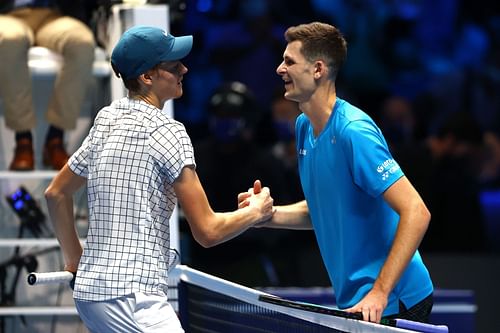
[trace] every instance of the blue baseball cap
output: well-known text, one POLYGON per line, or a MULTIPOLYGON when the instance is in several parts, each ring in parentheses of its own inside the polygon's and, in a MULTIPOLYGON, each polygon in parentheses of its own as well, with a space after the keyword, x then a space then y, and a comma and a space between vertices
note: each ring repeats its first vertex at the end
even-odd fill
POLYGON ((123 78, 128 79, 136 78, 161 62, 179 60, 188 55, 192 48, 193 38, 191 35, 187 36, 175 37, 164 30, 156 27, 137 25, 125 31, 113 50, 111 56, 111 62, 114 68, 123 78))

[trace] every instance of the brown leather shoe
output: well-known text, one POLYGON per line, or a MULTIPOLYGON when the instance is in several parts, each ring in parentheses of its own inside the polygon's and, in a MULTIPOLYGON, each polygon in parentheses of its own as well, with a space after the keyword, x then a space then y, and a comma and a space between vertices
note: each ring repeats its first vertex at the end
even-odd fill
POLYGON ((52 138, 45 143, 43 153, 43 164, 48 167, 50 167, 55 170, 59 170, 67 163, 69 156, 66 152, 61 138, 52 138))
POLYGON ((10 170, 17 171, 29 171, 34 170, 34 153, 33 149, 32 140, 27 138, 24 138, 16 141, 16 145, 13 159, 9 167, 10 170))

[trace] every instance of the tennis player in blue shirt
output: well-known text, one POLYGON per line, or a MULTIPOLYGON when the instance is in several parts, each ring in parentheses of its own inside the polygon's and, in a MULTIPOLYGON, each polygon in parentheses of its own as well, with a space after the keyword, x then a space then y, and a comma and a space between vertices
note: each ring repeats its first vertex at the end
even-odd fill
MULTIPOLYGON (((301 182, 306 200, 290 205, 277 207, 272 219, 260 226, 276 228, 301 229, 314 229, 322 257, 332 283, 339 308, 352 312, 362 312, 364 321, 379 322, 382 317, 392 317, 427 322, 432 306, 433 283, 417 249, 427 229, 430 219, 430 214, 423 201, 392 156, 382 133, 372 119, 360 109, 337 97, 335 82, 338 71, 346 56, 347 50, 346 42, 339 30, 331 25, 315 22, 289 28, 285 34, 287 45, 282 62, 277 69, 285 84, 285 98, 298 102, 302 114, 296 120, 296 145, 301 182)), ((246 193, 241 193, 238 199, 242 208, 252 192, 259 192, 259 186, 255 186, 246 193)))

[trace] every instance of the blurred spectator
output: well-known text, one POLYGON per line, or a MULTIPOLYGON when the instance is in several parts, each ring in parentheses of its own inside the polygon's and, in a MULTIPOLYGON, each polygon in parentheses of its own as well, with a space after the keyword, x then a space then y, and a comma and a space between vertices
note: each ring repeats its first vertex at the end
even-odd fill
POLYGON ((484 112, 486 125, 485 142, 488 154, 482 180, 485 187, 500 189, 500 92, 500 13, 496 16, 492 16, 488 22, 488 28, 492 41, 491 48, 486 57, 485 65, 482 69, 482 78, 481 83, 474 92, 477 97, 475 107, 484 112))
POLYGON ((62 55, 64 59, 64 64, 56 78, 53 95, 49 103, 46 115, 49 126, 44 145, 43 158, 44 164, 54 169, 60 169, 66 162, 68 157, 63 144, 64 131, 74 128, 86 94, 86 88, 91 78, 95 44, 93 33, 85 23, 69 15, 77 15, 79 19, 83 19, 89 2, 69 0, 64 1, 60 0, 6 0, 0 6, 0 53, 2 57, 0 64, 0 75, 5 79, 0 88, 0 94, 4 105, 6 126, 15 131, 16 143, 14 157, 9 167, 12 170, 34 170, 33 140, 31 131, 35 126, 36 119, 33 108, 31 77, 29 72, 27 56, 29 48, 34 45, 46 47, 62 55))
MULTIPOLYGON (((470 35, 467 39, 477 39, 464 44, 464 53, 468 52, 476 54, 476 61, 472 61, 472 65, 468 67, 471 74, 467 77, 468 83, 464 88, 464 92, 468 97, 469 104, 468 105, 480 123, 482 128, 487 131, 495 131, 500 132, 500 44, 500 16, 497 18, 499 27, 495 27, 495 19, 491 19, 485 28, 479 25, 471 25, 466 29, 471 31, 463 34, 470 35), (474 53, 469 51, 474 49, 474 53)), ((468 59, 475 57, 469 56, 468 59)))
MULTIPOLYGON (((499 105, 495 116, 487 128, 484 135, 485 151, 485 159, 481 175, 482 188, 486 190, 495 189, 500 189, 500 111, 500 105, 499 105)), ((498 87, 500 83, 500 78, 496 83, 498 87)))
MULTIPOLYGON (((209 102, 209 122, 210 136, 206 140, 200 141, 194 145, 197 167, 197 173, 214 210, 221 211, 229 211, 237 208, 237 194, 247 190, 254 180, 259 179, 273 190, 272 197, 286 197, 288 180, 282 169, 282 164, 267 150, 263 149, 257 145, 254 137, 255 127, 259 120, 260 111, 253 95, 249 88, 240 82, 230 82, 223 85, 216 90, 209 102)), ((285 236, 278 231, 269 233, 258 229, 250 229, 236 239, 209 249, 202 248, 193 241, 190 246, 192 262, 189 263, 194 267, 218 276, 249 285, 256 285, 264 283, 275 284, 277 279, 270 256, 274 247, 285 236), (223 256, 224 260, 217 259, 223 256)))
POLYGON ((274 73, 275 68, 281 59, 283 28, 275 23, 275 16, 271 16, 273 10, 277 13, 275 6, 282 6, 282 0, 272 2, 259 0, 245 1, 228 0, 224 1, 203 1, 189 0, 187 4, 186 20, 184 22, 185 33, 195 34, 199 42, 193 47, 197 48, 188 59, 192 72, 196 72, 186 87, 186 99, 179 102, 176 108, 176 117, 184 122, 194 141, 200 140, 207 136, 207 113, 204 107, 217 87, 224 82, 239 81, 246 85, 253 92, 261 115, 256 137, 257 142, 267 145, 271 143, 272 132, 269 107, 272 96, 272 89, 280 80, 274 73))
POLYGON ((404 147, 415 144, 415 134, 416 120, 413 112, 411 103, 405 98, 396 96, 392 96, 384 101, 382 107, 379 124, 391 149, 404 147))
POLYGON ((459 112, 451 115, 440 125, 438 131, 420 145, 396 151, 395 155, 407 177, 411 180, 427 204, 432 215, 430 226, 421 245, 423 251, 465 252, 487 250, 487 245, 482 208, 480 202, 480 189, 479 175, 481 168, 482 131, 471 115, 464 112, 459 112))
POLYGON ((455 29, 460 3, 455 0, 423 0, 419 1, 407 0, 394 2, 394 6, 399 9, 399 16, 411 20, 415 22, 413 37, 420 45, 418 54, 424 63, 432 61, 436 58, 447 57, 450 49, 456 37, 455 33, 455 29))
POLYGON ((193 46, 193 50, 186 60, 190 68, 190 79, 183 82, 185 94, 185 98, 175 101, 175 118, 184 123, 193 143, 195 143, 206 138, 209 134, 208 123, 208 116, 206 106, 210 98, 222 81, 221 71, 209 61, 209 57, 206 46, 204 43, 204 32, 200 30, 193 32, 188 32, 194 35, 195 42, 193 46))
POLYGON ((450 47, 448 58, 433 59, 427 63, 427 70, 429 74, 427 92, 436 100, 438 113, 434 115, 436 124, 452 114, 458 112, 468 112, 483 131, 488 129, 500 106, 500 100, 493 88, 495 84, 490 71, 486 66, 493 51, 491 37, 483 26, 466 21, 457 23, 454 40, 450 47))
POLYGON ((304 199, 303 193, 298 172, 297 149, 295 143, 295 122, 297 117, 301 112, 296 102, 285 99, 283 90, 279 89, 276 93, 271 104, 272 121, 276 135, 276 142, 272 145, 271 150, 272 154, 282 163, 284 172, 286 176, 286 181, 287 189, 283 197, 274 196, 276 204, 290 204, 304 199))
POLYGON ((337 25, 346 35, 349 41, 349 53, 338 79, 342 90, 342 95, 347 97, 357 106, 363 109, 372 117, 377 117, 376 112, 380 107, 381 101, 387 96, 390 85, 390 72, 383 58, 383 31, 386 13, 386 6, 378 2, 370 1, 342 2, 346 10, 334 13, 334 22, 338 20, 344 24, 337 25))
POLYGON ((220 68, 224 82, 239 81, 245 84, 253 93, 260 112, 269 112, 268 108, 270 104, 274 87, 280 83, 280 78, 274 75, 277 64, 281 61, 283 44, 282 39, 284 28, 276 26, 270 12, 270 3, 264 0, 245 0, 238 2, 238 8, 237 17, 225 23, 221 23, 209 30, 207 38, 209 42, 208 46, 211 50, 211 61, 220 68))
POLYGON ((254 179, 261 179, 264 184, 270 183, 269 187, 273 184, 273 197, 278 197, 285 192, 285 179, 280 169, 279 161, 255 144, 255 126, 259 120, 260 112, 252 92, 247 86, 239 82, 229 82, 216 90, 209 103, 209 125, 210 137, 194 146, 196 157, 200 161, 197 171, 200 178, 205 187, 207 195, 214 209, 223 211, 233 209, 236 204, 236 194, 248 189, 248 183, 253 184, 254 179), (224 183, 224 188, 220 188, 220 183, 224 183), (236 177, 228 177, 233 174, 236 177))
POLYGON ((500 189, 500 132, 489 131, 486 132, 484 137, 486 156, 484 165, 482 169, 481 178, 482 187, 485 189, 494 188, 500 189))
POLYGON ((389 75, 389 92, 412 100, 426 89, 426 79, 427 79, 421 54, 423 48, 414 37, 415 21, 396 16, 392 16, 387 19, 384 26, 384 38, 382 43, 382 51, 384 63, 388 69, 389 75))

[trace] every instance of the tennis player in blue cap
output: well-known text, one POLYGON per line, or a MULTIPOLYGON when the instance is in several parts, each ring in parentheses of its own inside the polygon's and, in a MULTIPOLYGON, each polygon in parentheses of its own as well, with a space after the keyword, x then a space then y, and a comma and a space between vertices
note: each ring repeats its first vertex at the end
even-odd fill
POLYGON ((183 125, 165 114, 162 110, 166 100, 182 97, 182 80, 188 70, 181 61, 191 50, 193 41, 192 36, 175 37, 160 29, 146 26, 136 26, 125 32, 112 52, 111 62, 116 75, 122 78, 128 93, 127 97, 117 100, 100 110, 86 139, 47 188, 46 195, 50 216, 64 256, 66 270, 77 273, 74 289, 74 298, 80 317, 91 332, 183 332, 180 323, 167 298, 170 238, 169 219, 178 201, 183 210, 195 239, 204 247, 212 246, 232 238, 253 225, 270 218, 273 212, 273 201, 267 188, 251 198, 250 206, 232 212, 217 213, 212 210, 195 170, 195 161, 192 144, 183 125), (85 184, 87 188, 89 212, 89 226, 85 247, 81 247, 74 224, 72 195, 85 184))

